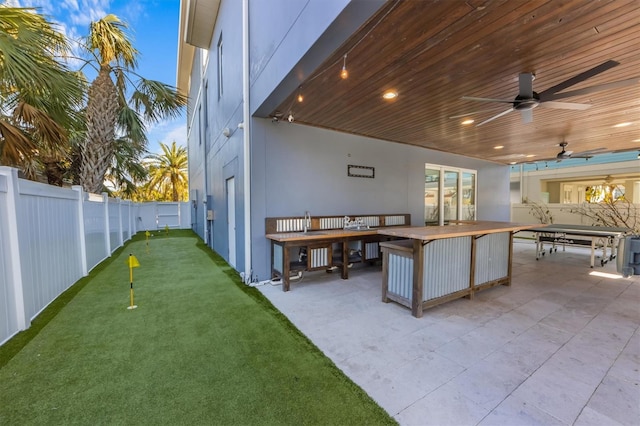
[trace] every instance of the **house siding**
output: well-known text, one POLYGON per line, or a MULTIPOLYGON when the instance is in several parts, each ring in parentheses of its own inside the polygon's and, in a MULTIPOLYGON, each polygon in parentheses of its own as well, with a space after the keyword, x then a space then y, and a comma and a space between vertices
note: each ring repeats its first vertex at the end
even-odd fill
POLYGON ((414 226, 423 222, 424 164, 431 163, 478 170, 478 219, 509 220, 509 167, 456 155, 285 122, 275 123, 264 117, 290 93, 356 30, 384 4, 384 0, 311 0, 304 2, 292 0, 249 1, 250 60, 249 69, 250 91, 250 146, 251 194, 245 194, 243 144, 244 130, 237 127, 243 121, 242 70, 242 1, 223 0, 218 11, 208 56, 210 62, 203 74, 199 52, 194 56, 189 94, 188 132, 190 190, 197 208, 193 210, 193 229, 220 255, 229 260, 225 181, 233 175, 236 185, 236 269, 247 273, 250 265, 244 265, 245 249, 251 249, 252 277, 262 280, 270 278, 270 246, 264 236, 265 217, 301 215, 307 210, 314 214, 411 213, 414 226), (217 45, 221 36, 223 40, 224 93, 219 99, 217 92, 217 45), (347 177, 347 163, 375 167, 375 179, 347 177), (250 199, 251 231, 244 229, 244 210, 250 199), (214 212, 214 221, 205 221, 204 200, 214 212), (245 247, 245 232, 251 232, 250 247, 245 247), (205 97, 202 92, 208 80, 208 92, 205 97), (230 130, 229 138, 222 135, 225 128, 230 130), (206 97, 208 104, 206 108, 200 106, 206 97))

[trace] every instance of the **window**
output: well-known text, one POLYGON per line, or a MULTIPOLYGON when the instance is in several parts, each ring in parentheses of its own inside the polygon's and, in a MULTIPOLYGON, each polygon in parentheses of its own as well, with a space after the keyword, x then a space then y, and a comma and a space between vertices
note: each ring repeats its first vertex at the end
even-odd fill
POLYGON ((218 99, 222 98, 223 92, 223 44, 222 35, 220 35, 217 45, 217 71, 218 93, 218 99))
POLYGON ((437 165, 425 164, 425 182, 424 203, 425 225, 443 225, 451 220, 475 220, 476 176, 477 172, 473 170, 465 170, 437 165))
POLYGON ((208 117, 208 81, 205 81, 204 86, 202 99, 203 111, 204 128, 208 130, 208 122, 209 124, 208 117))
POLYGON ((207 49, 200 49, 201 57, 201 76, 205 76, 206 70, 208 64, 208 60, 209 50, 207 49))
MULTIPOLYGON (((202 131, 201 127, 203 126, 198 126, 196 127, 198 130, 198 135, 199 145, 203 144, 202 143, 202 131)), ((199 105, 198 108, 198 116, 197 118, 200 124, 201 119, 201 115, 202 105, 199 105)))

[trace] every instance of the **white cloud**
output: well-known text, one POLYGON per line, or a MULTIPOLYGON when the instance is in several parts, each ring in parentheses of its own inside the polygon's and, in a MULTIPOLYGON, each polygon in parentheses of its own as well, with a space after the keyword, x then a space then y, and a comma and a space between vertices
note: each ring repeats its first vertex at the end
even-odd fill
POLYGON ((147 135, 149 142, 148 150, 153 153, 160 153, 159 143, 161 142, 169 146, 174 140, 178 146, 187 146, 187 130, 185 120, 184 118, 177 118, 179 119, 166 120, 156 124, 148 129, 147 135))
POLYGON ((167 135, 166 139, 168 143, 173 142, 171 141, 176 141, 177 145, 183 146, 187 147, 187 130, 186 123, 181 123, 180 125, 172 129, 167 135))

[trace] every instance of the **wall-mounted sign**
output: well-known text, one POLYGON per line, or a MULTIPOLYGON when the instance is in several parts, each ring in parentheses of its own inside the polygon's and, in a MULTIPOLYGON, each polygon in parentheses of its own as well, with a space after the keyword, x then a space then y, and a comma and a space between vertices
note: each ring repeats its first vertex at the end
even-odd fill
POLYGON ((375 178, 375 168, 373 167, 353 165, 348 165, 348 176, 353 177, 371 178, 375 178))

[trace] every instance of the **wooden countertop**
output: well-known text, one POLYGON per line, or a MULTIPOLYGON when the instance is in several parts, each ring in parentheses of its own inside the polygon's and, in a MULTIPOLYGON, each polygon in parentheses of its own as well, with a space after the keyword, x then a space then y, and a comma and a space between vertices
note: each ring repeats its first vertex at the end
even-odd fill
POLYGON ((442 226, 414 227, 401 227, 397 226, 374 228, 363 230, 313 230, 306 232, 291 232, 266 234, 266 238, 278 242, 310 242, 323 240, 375 235, 379 234, 411 239, 428 240, 450 238, 464 236, 517 231, 540 227, 540 224, 527 224, 507 222, 481 221, 474 222, 463 222, 442 226))
POLYGON ((315 241, 330 239, 336 239, 352 237, 376 235, 380 229, 389 229, 387 228, 370 228, 372 229, 354 230, 344 230, 340 229, 328 230, 311 230, 306 233, 302 232, 291 232, 266 234, 266 238, 274 241, 283 242, 292 242, 315 241))
POLYGON ((429 240, 450 238, 504 232, 511 232, 529 229, 539 227, 539 224, 527 224, 507 222, 480 221, 474 222, 464 222, 441 226, 415 227, 396 227, 381 229, 377 230, 379 234, 387 235, 404 238, 408 238, 420 240, 429 240))

